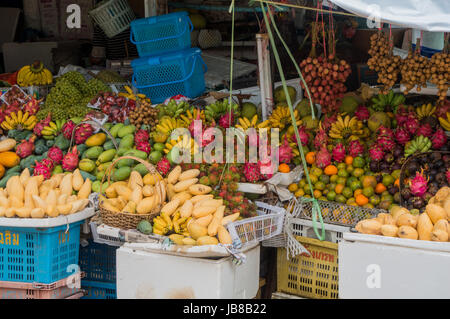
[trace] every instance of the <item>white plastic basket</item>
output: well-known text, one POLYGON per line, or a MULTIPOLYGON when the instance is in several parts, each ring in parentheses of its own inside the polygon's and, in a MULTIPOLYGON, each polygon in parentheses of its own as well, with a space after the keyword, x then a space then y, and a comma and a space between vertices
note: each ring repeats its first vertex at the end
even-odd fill
POLYGON ((120 236, 119 233, 120 229, 104 225, 99 225, 94 221, 92 221, 88 224, 90 225, 93 241, 100 244, 106 244, 112 246, 121 246, 124 242, 120 240, 120 236))
POLYGON ((283 207, 272 206, 262 202, 255 202, 257 206, 257 212, 259 216, 249 218, 227 224, 227 228, 231 236, 233 242, 233 246, 237 248, 265 240, 278 235, 282 232, 283 228, 286 211, 283 207))
POLYGON ((98 24, 109 38, 111 38, 124 31, 130 27, 130 22, 136 18, 133 11, 126 0, 110 0, 108 1, 104 1, 104 3, 89 12, 94 21, 98 24))

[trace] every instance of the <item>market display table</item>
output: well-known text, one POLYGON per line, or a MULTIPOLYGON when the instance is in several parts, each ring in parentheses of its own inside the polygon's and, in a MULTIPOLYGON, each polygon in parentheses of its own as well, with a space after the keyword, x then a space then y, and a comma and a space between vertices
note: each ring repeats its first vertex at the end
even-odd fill
POLYGON ((360 298, 366 299, 405 298, 450 298, 450 292, 448 288, 450 283, 450 244, 446 242, 439 242, 423 241, 350 233, 344 233, 343 240, 339 244, 339 297, 343 299, 360 298))

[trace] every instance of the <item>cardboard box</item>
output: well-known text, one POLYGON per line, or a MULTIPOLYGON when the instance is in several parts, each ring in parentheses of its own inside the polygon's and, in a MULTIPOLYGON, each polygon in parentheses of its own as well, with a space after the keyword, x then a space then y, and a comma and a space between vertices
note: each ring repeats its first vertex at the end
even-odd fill
POLYGON ((89 11, 92 10, 94 5, 93 0, 79 0, 75 1, 71 0, 61 0, 59 5, 60 15, 60 19, 59 23, 60 27, 60 37, 65 40, 89 39, 93 39, 93 23, 92 19, 89 15, 89 11), (67 7, 72 4, 76 4, 80 7, 81 19, 81 28, 69 28, 67 24, 67 20, 72 13, 71 12, 67 13, 67 7))
POLYGON ((59 25, 59 17, 58 2, 55 0, 39 0, 39 9, 41 17, 41 29, 44 33, 46 35, 50 37, 58 38, 60 36, 59 25))

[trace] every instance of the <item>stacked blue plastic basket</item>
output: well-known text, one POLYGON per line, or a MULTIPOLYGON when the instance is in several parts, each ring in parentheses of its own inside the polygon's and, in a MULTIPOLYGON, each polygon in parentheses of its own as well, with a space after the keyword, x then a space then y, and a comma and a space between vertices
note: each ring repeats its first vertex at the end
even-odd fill
POLYGON ((153 103, 161 103, 168 98, 180 94, 193 98, 202 94, 205 89, 204 74, 207 68, 201 57, 201 50, 197 48, 190 48, 191 43, 190 36, 193 26, 186 12, 176 12, 171 14, 135 20, 131 24, 131 40, 137 47, 140 58, 132 61, 133 74, 133 85, 142 93, 149 97, 153 103))

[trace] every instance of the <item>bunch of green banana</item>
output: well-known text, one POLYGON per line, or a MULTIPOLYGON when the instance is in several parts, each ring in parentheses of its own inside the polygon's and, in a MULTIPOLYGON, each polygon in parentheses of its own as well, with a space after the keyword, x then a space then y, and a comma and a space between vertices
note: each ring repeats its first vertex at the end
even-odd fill
MULTIPOLYGON (((223 115, 224 114, 230 111, 230 105, 228 99, 225 99, 221 101, 216 101, 215 103, 208 105, 205 109, 205 113, 206 119, 211 120, 216 119, 223 115)), ((231 109, 236 117, 239 115, 239 106, 235 103, 231 102, 231 109)))
POLYGON ((57 120, 54 122, 50 122, 49 125, 44 127, 41 132, 43 138, 49 140, 53 139, 57 137, 61 131, 63 126, 66 122, 65 120, 57 120))
POLYGON ((181 234, 185 236, 190 236, 190 235, 187 229, 187 224, 191 218, 190 216, 189 218, 185 217, 181 218, 179 212, 176 212, 172 218, 165 213, 161 213, 161 215, 153 219, 153 233, 160 235, 165 235, 171 233, 181 234))
POLYGON ((450 112, 447 112, 446 115, 447 118, 440 117, 438 118, 441 126, 447 131, 450 131, 450 112))
POLYGON ((403 94, 394 94, 393 90, 390 90, 389 94, 385 95, 380 93, 378 96, 372 98, 371 100, 372 104, 372 108, 377 111, 385 111, 386 107, 387 106, 391 106, 391 110, 394 112, 396 111, 397 107, 405 102, 405 98, 403 94))
POLYGON ((336 122, 333 123, 328 134, 330 138, 337 139, 350 139, 352 140, 361 136, 364 135, 363 123, 355 117, 351 117, 347 114, 344 119, 340 114, 337 118, 336 122))
POLYGON ((174 100, 170 100, 167 105, 161 105, 159 106, 159 110, 158 117, 161 118, 164 116, 168 116, 174 118, 176 118, 185 112, 190 108, 190 105, 186 102, 182 101, 178 103, 174 100))
POLYGON ((418 116, 419 120, 420 120, 426 117, 431 116, 435 113, 436 109, 436 106, 434 106, 430 103, 426 104, 424 104, 416 109, 416 113, 418 116))
POLYGON ((420 135, 413 140, 408 142, 405 146, 405 157, 407 157, 415 153, 421 153, 426 152, 431 148, 432 144, 431 140, 427 137, 420 135))

